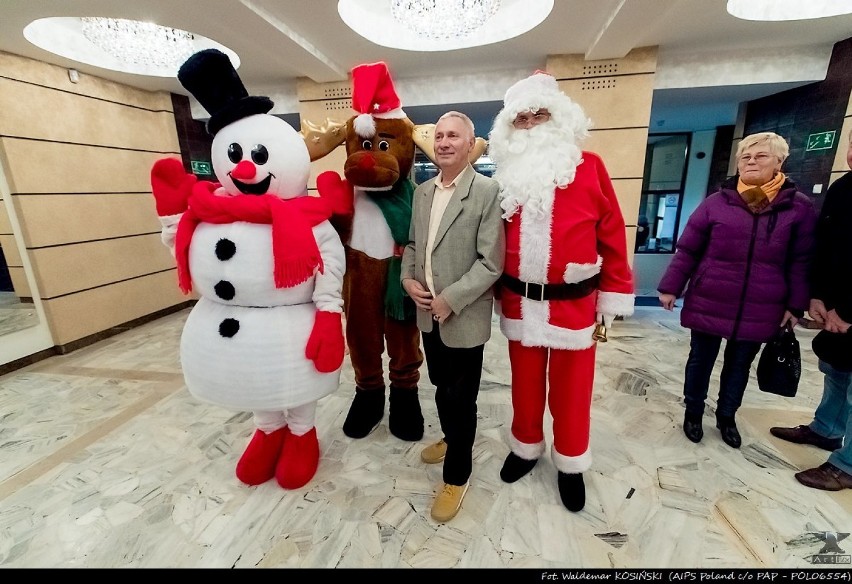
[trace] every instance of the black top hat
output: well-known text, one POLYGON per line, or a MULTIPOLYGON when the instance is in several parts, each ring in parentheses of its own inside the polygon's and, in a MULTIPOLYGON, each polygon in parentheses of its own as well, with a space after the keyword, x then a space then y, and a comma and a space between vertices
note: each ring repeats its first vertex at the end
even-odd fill
POLYGON ((262 96, 250 96, 227 55, 216 49, 206 49, 191 55, 180 68, 177 75, 179 81, 198 101, 210 115, 207 125, 208 134, 214 135, 222 128, 240 119, 251 115, 268 113, 274 105, 270 98, 262 96))

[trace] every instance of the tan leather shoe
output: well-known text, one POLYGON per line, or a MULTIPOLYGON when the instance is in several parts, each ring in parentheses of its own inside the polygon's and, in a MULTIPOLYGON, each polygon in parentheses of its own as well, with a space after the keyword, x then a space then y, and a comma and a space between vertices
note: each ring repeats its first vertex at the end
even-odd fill
POLYGON ((432 518, 439 522, 445 522, 450 520, 455 517, 461 507, 462 501, 469 487, 469 481, 460 486, 445 483, 442 489, 436 497, 431 510, 431 514, 432 518))
POLYGON ((445 441, 442 439, 426 447, 421 452, 421 460, 428 464, 434 464, 442 462, 446 455, 447 445, 445 441))

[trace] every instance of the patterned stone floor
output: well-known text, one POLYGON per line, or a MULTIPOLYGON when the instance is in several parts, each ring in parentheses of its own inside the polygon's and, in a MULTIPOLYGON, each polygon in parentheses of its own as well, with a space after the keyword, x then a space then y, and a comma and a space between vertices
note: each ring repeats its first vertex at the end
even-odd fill
POLYGON ((418 457, 421 447, 439 437, 432 387, 422 374, 421 399, 428 427, 422 443, 403 443, 388 432, 386 422, 364 440, 350 440, 340 430, 353 392, 352 368, 345 362, 339 391, 321 400, 317 424, 323 456, 316 477, 304 488, 286 492, 273 481, 256 487, 243 486, 234 478, 234 467, 253 430, 250 416, 197 402, 184 387, 178 354, 179 336, 188 311, 180 312, 63 356, 56 356, 0 378, 0 567, 164 568, 239 567, 360 568, 642 568, 808 567, 822 544, 815 532, 852 532, 852 490, 834 493, 810 490, 794 481, 793 472, 824 462, 827 452, 782 442, 768 434, 769 426, 807 423, 820 396, 822 380, 810 348, 811 331, 799 330, 804 356, 802 383, 797 397, 789 399, 761 393, 752 379, 738 418, 744 446, 736 451, 724 445, 712 421, 717 386, 712 387, 705 419, 705 439, 697 446, 682 435, 682 373, 688 348, 688 332, 678 325, 677 314, 640 306, 633 317, 615 323, 608 342, 599 346, 592 428, 593 466, 586 474, 587 504, 582 513, 570 513, 559 503, 555 469, 547 457, 525 478, 510 486, 499 481, 511 413, 506 342, 496 325, 486 351, 472 483, 459 516, 444 525, 430 519, 429 509, 440 478, 440 465, 425 466, 418 457))

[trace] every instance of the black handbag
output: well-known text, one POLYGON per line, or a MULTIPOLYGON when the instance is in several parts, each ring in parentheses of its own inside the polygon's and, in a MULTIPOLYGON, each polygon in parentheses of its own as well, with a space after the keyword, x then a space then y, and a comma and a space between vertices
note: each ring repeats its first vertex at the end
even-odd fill
POLYGON ((782 327, 774 338, 765 344, 759 359, 757 370, 758 387, 761 391, 787 397, 794 397, 797 391, 801 372, 801 356, 799 342, 796 338, 792 325, 788 324, 782 327))

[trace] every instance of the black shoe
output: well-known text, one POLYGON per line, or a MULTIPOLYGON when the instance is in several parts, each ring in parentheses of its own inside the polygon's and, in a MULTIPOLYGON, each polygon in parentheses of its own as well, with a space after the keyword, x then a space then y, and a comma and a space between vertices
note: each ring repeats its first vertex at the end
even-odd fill
POLYGON ((364 390, 356 387, 356 392, 343 426, 343 431, 346 436, 356 439, 363 438, 370 434, 380 423, 384 414, 385 398, 384 389, 370 390, 364 390))
POLYGON ((560 472, 558 474, 558 487, 561 500, 565 507, 570 511, 577 512, 583 509, 585 504, 585 488, 583 478, 581 473, 571 474, 560 472))
POLYGON ((733 416, 717 416, 717 428, 721 431, 721 436, 724 442, 733 448, 740 448, 741 444, 741 437, 739 433, 733 416))
POLYGON ((505 460, 500 472, 500 476, 503 481, 507 483, 513 483, 527 474, 535 467, 538 459, 527 460, 522 458, 511 452, 510 452, 505 460))
POLYGON ((695 443, 701 442, 703 435, 702 419, 704 415, 696 414, 686 413, 684 418, 683 427, 684 433, 689 440, 695 443))
POLYGON ((389 428, 391 433, 399 439, 409 441, 418 441, 422 439, 424 432, 424 422, 419 401, 417 388, 409 389, 402 389, 391 386, 389 397, 389 428))
POLYGON ((824 437, 814 432, 806 425, 800 425, 792 428, 786 427, 773 427, 769 429, 772 435, 792 443, 812 445, 827 451, 839 450, 842 446, 842 438, 833 439, 824 437))

